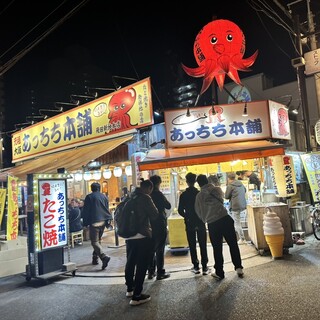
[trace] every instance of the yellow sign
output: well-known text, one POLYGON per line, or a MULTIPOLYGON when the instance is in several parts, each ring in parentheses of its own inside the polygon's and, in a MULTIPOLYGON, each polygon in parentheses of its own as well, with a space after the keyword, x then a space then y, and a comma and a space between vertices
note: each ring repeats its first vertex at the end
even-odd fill
POLYGON ((151 88, 150 77, 124 88, 85 104, 21 130, 12 135, 12 162, 30 159, 36 156, 55 152, 59 150, 91 143, 100 140, 107 140, 115 137, 124 132, 153 124, 153 112, 151 96, 151 88))
POLYGON ((272 156, 268 158, 268 164, 270 169, 271 177, 276 194, 277 197, 289 197, 295 195, 297 191, 293 159, 291 156, 287 155, 282 156, 281 154, 276 156, 272 156))
POLYGON ((320 154, 319 152, 316 152, 312 153, 300 155, 304 168, 306 173, 313 199, 314 202, 320 202, 320 154))
POLYGON ((19 212, 18 203, 18 178, 12 177, 13 176, 8 176, 8 198, 7 219, 7 240, 13 240, 17 239, 18 235, 19 212))
POLYGON ((5 207, 6 195, 6 189, 4 188, 0 188, 0 225, 1 225, 3 217, 5 207))

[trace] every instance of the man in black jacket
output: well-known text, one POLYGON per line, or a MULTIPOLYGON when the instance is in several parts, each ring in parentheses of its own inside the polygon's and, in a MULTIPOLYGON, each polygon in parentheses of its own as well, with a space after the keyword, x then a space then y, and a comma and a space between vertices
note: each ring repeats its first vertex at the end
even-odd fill
POLYGON ((151 221, 152 231, 152 238, 154 245, 154 251, 150 257, 148 269, 148 279, 152 279, 155 275, 155 267, 157 270, 157 280, 162 280, 170 277, 170 274, 165 272, 164 265, 164 255, 167 236, 167 219, 165 209, 171 209, 171 205, 165 196, 160 190, 160 185, 162 181, 160 176, 156 175, 150 176, 150 180, 153 184, 153 190, 151 194, 152 199, 159 212, 159 216, 155 221, 151 221))
POLYGON ((196 274, 200 274, 199 261, 197 255, 197 250, 196 246, 198 241, 200 249, 202 270, 203 275, 207 275, 209 272, 207 265, 208 261, 207 248, 207 239, 206 226, 201 220, 196 213, 194 208, 196 195, 197 195, 199 191, 194 185, 196 181, 196 174, 189 172, 186 176, 186 182, 188 186, 184 192, 180 195, 178 209, 178 213, 184 218, 186 229, 187 238, 189 246, 192 264, 193 264, 192 272, 196 274))
POLYGON ((150 295, 142 293, 144 281, 148 265, 148 258, 153 250, 152 231, 150 222, 156 220, 159 214, 157 209, 150 196, 153 188, 153 183, 149 180, 143 180, 141 183, 130 196, 135 203, 136 210, 134 212, 136 215, 138 226, 138 234, 126 239, 126 248, 127 260, 125 268, 125 278, 127 289, 126 296, 131 298, 130 305, 134 306, 142 304, 151 300, 150 295))
POLYGON ((244 176, 246 176, 249 180, 249 184, 254 184, 256 189, 259 190, 260 190, 261 181, 260 180, 256 174, 254 172, 247 170, 246 172, 245 170, 244 176))
POLYGON ((102 237, 105 227, 109 224, 112 219, 112 216, 109 211, 109 202, 107 196, 100 192, 101 187, 99 183, 91 183, 91 189, 92 193, 89 194, 85 197, 83 211, 83 220, 84 226, 89 226, 89 235, 92 246, 94 250, 93 252, 92 263, 94 265, 98 264, 98 256, 102 262, 102 271, 107 267, 110 260, 110 257, 105 254, 101 245, 101 241, 102 237))

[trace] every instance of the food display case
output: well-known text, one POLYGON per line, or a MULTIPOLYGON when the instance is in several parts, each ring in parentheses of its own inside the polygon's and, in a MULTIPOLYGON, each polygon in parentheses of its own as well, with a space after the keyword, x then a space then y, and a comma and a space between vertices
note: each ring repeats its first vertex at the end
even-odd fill
POLYGON ((260 255, 264 255, 267 252, 269 252, 269 248, 264 236, 263 227, 263 216, 267 207, 276 213, 279 217, 281 221, 284 231, 284 242, 283 246, 284 250, 288 252, 289 248, 293 246, 292 232, 291 225, 290 212, 287 204, 279 202, 280 203, 272 203, 250 204, 247 205, 247 211, 248 235, 252 243, 256 248, 259 251, 260 255))

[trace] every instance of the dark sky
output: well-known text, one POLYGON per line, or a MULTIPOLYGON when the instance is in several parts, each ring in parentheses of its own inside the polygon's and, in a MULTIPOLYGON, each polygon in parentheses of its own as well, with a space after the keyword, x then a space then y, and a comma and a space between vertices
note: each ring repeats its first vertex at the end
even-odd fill
MULTIPOLYGON (((297 79, 290 60, 296 56, 289 33, 260 11, 260 19, 251 4, 259 1, 196 1, 187 5, 185 1, 157 2, 151 2, 147 5, 138 4, 138 1, 128 4, 118 1, 95 0, 83 1, 83 6, 40 41, 42 35, 46 32, 69 11, 82 1, 77 0, 23 1, 2 0, 0 4, 0 60, 3 66, 9 65, 3 76, 5 105, 7 115, 5 131, 13 130, 15 123, 25 122, 27 116, 37 112, 39 108, 52 109, 56 101, 70 102, 70 94, 78 94, 83 95, 87 92, 85 86, 113 88, 112 76, 131 77, 139 80, 150 76, 153 89, 153 103, 155 107, 171 108, 169 96, 176 84, 181 62, 190 67, 197 67, 193 52, 193 43, 198 32, 214 17, 231 20, 241 28, 246 38, 245 59, 259 49, 258 57, 250 73, 239 72, 241 78, 263 72, 274 78, 276 85, 297 79), (8 64, 19 52, 23 53, 29 45, 30 51, 16 60, 16 64, 8 64), (41 23, 59 4, 63 4, 54 14, 41 23), (38 38, 39 42, 32 49, 30 45, 38 38)), ((311 1, 315 10, 320 11, 318 0, 311 1)), ((119 80, 122 87, 133 82, 126 80, 119 80)), ((274 4, 273 6, 286 22, 290 23, 274 4)), ((286 4, 291 1, 278 1, 286 4)))

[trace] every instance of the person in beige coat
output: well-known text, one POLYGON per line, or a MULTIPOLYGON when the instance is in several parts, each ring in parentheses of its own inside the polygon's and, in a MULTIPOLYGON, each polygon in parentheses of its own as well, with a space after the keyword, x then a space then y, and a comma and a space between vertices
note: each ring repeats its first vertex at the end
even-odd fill
POLYGON ((224 270, 223 245, 223 238, 225 239, 229 247, 231 257, 234 268, 240 278, 243 276, 243 267, 235 229, 234 226, 234 221, 224 206, 224 195, 222 190, 219 186, 215 186, 207 181, 208 179, 205 175, 201 174, 197 176, 197 182, 202 190, 197 194, 195 202, 195 210, 202 221, 208 225, 209 236, 213 249, 214 259, 215 261, 214 266, 215 272, 210 273, 215 279, 220 280, 224 279, 225 275, 224 270))

